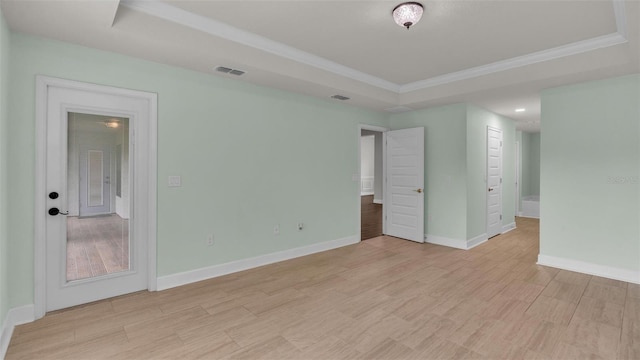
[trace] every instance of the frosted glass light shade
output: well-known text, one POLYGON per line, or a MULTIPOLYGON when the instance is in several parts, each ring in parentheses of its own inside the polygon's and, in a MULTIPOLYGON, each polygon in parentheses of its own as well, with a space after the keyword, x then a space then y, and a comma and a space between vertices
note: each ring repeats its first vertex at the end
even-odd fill
POLYGON ((400 26, 405 27, 408 29, 413 25, 417 23, 421 19, 423 12, 423 7, 420 3, 414 2, 407 2, 399 5, 395 7, 392 13, 395 22, 400 26))

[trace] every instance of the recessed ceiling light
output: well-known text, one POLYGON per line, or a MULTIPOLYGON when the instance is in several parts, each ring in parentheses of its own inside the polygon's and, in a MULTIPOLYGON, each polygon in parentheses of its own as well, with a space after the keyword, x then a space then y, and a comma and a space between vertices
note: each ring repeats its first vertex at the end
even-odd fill
POLYGON ((527 110, 524 108, 519 108, 514 110, 516 111, 514 112, 523 112, 527 110))

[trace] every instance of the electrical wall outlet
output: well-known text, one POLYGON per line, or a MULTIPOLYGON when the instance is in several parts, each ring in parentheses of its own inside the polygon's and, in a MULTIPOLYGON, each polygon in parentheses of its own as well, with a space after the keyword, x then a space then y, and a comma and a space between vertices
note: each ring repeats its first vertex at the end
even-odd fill
POLYGON ((297 227, 299 231, 303 230, 304 224, 301 222, 300 221, 297 225, 297 227))
POLYGON ((215 235, 211 234, 207 237, 207 245, 209 246, 213 246, 214 244, 214 236, 215 235))
POLYGON ((280 233, 280 229, 278 224, 276 224, 273 229, 273 234, 275 235, 279 235, 280 233))

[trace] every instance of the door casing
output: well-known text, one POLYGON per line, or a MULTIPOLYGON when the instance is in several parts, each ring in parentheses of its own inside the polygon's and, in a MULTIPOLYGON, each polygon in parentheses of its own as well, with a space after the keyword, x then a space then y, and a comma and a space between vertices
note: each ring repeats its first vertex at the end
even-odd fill
MULTIPOLYGON (((386 167, 385 163, 386 153, 386 146, 384 146, 385 133, 391 129, 383 127, 364 124, 359 124, 357 133, 358 155, 358 173, 353 175, 358 178, 353 180, 360 183, 361 175, 360 171, 361 157, 360 139, 362 130, 367 130, 381 132, 383 136, 382 157, 382 166, 383 168, 382 173, 384 178, 386 171, 386 167)), ((360 241, 362 235, 361 222, 361 201, 360 186, 358 186, 357 198, 357 231, 358 241, 360 241)), ((386 232, 386 222, 384 217, 382 221, 383 231, 384 235, 386 232)), ((383 188, 383 194, 385 194, 386 181, 382 180, 383 188)), ((385 205, 383 197, 383 210, 385 205)))
MULTIPOLYGON (((143 200, 135 203, 149 215, 144 219, 146 225, 144 229, 147 251, 147 289, 154 292, 157 288, 156 265, 157 207, 157 94, 56 78, 39 75, 36 78, 36 162, 35 166, 34 251, 34 318, 38 319, 44 316, 46 312, 46 283, 47 279, 46 268, 46 200, 47 192, 46 175, 47 159, 46 155, 47 143, 47 115, 48 91, 49 87, 63 88, 102 94, 114 95, 147 101, 149 114, 144 131, 132 131, 136 137, 134 141, 146 152, 146 163, 139 166, 136 171, 140 173, 140 179, 144 178, 148 181, 143 200)), ((136 126, 141 126, 139 121, 136 126)))

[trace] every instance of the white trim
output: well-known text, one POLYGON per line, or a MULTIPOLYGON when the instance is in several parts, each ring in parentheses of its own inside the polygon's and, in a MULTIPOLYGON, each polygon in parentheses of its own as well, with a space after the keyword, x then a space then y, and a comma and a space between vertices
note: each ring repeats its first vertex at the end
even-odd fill
POLYGON ((425 235, 425 242, 432 244, 450 247, 458 249, 467 250, 471 249, 487 241, 488 240, 486 232, 471 239, 466 240, 460 239, 454 239, 440 236, 432 235, 425 235))
POLYGON ((393 92, 398 92, 399 85, 383 79, 346 66, 327 59, 293 47, 241 29, 219 21, 193 13, 159 1, 135 0, 124 0, 120 2, 123 6, 197 30, 250 47, 323 70, 393 92))
POLYGON ((134 0, 123 0, 119 3, 126 7, 231 41, 342 76, 386 90, 401 94, 445 84, 468 79, 569 56, 625 43, 627 42, 627 29, 626 10, 623 0, 612 0, 613 10, 616 23, 616 32, 532 53, 426 79, 400 85, 346 66, 316 55, 244 30, 216 20, 190 12, 180 8, 158 1, 134 0))
POLYGON ((163 290, 180 286, 217 277, 262 266, 308 255, 350 245, 357 244, 360 240, 360 236, 352 236, 339 239, 286 250, 254 257, 188 271, 180 273, 164 276, 158 278, 158 290, 163 290))
POLYGON ((432 244, 450 247, 460 249, 467 250, 467 241, 459 239, 453 239, 440 236, 430 235, 426 234, 425 237, 425 242, 432 244))
MULTIPOLYGON (((362 130, 374 131, 382 133, 382 144, 383 155, 382 155, 383 179, 386 169, 386 148, 385 144, 386 136, 386 132, 390 130, 389 128, 378 126, 359 123, 358 125, 357 136, 357 169, 358 178, 361 179, 361 136, 362 130)), ((357 207, 357 225, 356 223, 357 230, 357 234, 358 239, 361 239, 361 215, 361 201, 360 186, 358 186, 357 207)), ((384 218, 384 211, 383 213, 383 234, 386 234, 386 222, 384 218)), ((386 181, 382 180, 383 190, 383 197, 386 190, 386 181)))
POLYGON ((55 87, 142 99, 149 102, 148 142, 148 164, 145 170, 148 181, 146 219, 147 225, 147 286, 148 290, 153 291, 157 289, 156 263, 157 235, 157 94, 147 92, 93 84, 45 76, 36 75, 36 154, 35 177, 34 248, 34 315, 36 319, 43 317, 46 311, 46 236, 45 232, 46 214, 46 175, 46 169, 47 99, 48 87, 55 87))
POLYGON ((631 283, 640 284, 640 271, 636 271, 612 267, 576 260, 558 257, 539 254, 537 264, 561 269, 583 273, 631 283))
POLYGON ((522 212, 521 211, 519 217, 535 219, 540 219, 540 217, 538 216, 532 216, 525 214, 522 212))
POLYGON ((488 237, 486 233, 483 233, 471 239, 467 239, 467 250, 475 247, 487 241, 488 241, 488 237))
POLYGON ((516 224, 517 223, 513 222, 502 226, 502 233, 500 234, 504 234, 509 232, 515 229, 516 229, 516 224))
POLYGON ((375 199, 374 197, 373 202, 373 203, 378 204, 383 204, 383 200, 381 199, 375 199))
POLYGON ((528 54, 471 68, 426 79, 406 84, 400 86, 399 93, 402 94, 423 89, 478 77, 525 66, 578 54, 625 43, 629 40, 618 32, 601 36, 528 54))
POLYGON ((13 333, 15 326, 35 321, 34 312, 34 305, 25 305, 20 307, 10 309, 8 312, 2 325, 2 331, 0 335, 0 359, 4 359, 13 333))

